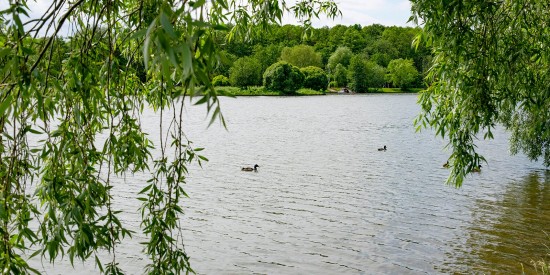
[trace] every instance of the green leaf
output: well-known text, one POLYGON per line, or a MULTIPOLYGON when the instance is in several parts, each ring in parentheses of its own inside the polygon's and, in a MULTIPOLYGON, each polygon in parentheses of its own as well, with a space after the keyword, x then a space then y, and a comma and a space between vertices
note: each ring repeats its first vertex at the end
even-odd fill
POLYGON ((152 188, 153 184, 149 184, 149 185, 142 189, 138 194, 142 194, 146 192, 150 189, 152 188))
POLYGON ((205 4, 205 0, 198 0, 194 2, 191 2, 191 6, 195 9, 200 7, 204 5, 205 4))
POLYGON ((12 51, 12 49, 7 47, 0 50, 0 59, 3 58, 12 51))
POLYGON ((164 12, 160 14, 160 21, 163 28, 170 37, 175 38, 177 37, 173 27, 165 13, 164 12))
POLYGON ((183 70, 185 75, 189 74, 192 70, 192 54, 190 49, 188 45, 186 44, 185 43, 182 47, 183 65, 183 70))
POLYGON ((10 93, 1 104, 0 102, 0 117, 6 116, 5 115, 5 113, 7 109, 11 104, 13 99, 13 97, 10 93))
POLYGON ((153 31, 156 25, 156 20, 153 20, 149 26, 147 30, 143 48, 144 61, 144 65, 146 70, 148 69, 149 53, 150 42, 152 37, 153 31))

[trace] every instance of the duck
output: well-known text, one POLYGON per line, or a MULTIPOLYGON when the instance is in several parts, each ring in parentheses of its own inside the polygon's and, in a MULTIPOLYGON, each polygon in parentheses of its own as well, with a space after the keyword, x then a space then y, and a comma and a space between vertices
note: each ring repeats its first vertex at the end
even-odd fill
POLYGON ((240 170, 243 171, 253 171, 257 172, 257 168, 260 167, 259 165, 255 164, 253 168, 251 167, 244 167, 240 170))
POLYGON ((480 165, 478 166, 473 168, 472 171, 473 172, 481 172, 481 167, 483 166, 480 165))
POLYGON ((378 151, 386 151, 387 149, 386 145, 385 144, 383 148, 378 148, 378 151))
POLYGON ((444 165, 443 163, 443 168, 449 168, 450 166, 448 160, 444 165))

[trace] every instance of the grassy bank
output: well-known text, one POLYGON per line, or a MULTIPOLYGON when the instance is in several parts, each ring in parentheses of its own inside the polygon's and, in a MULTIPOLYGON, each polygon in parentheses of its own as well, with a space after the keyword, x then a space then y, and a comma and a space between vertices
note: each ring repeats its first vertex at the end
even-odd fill
POLYGON ((378 92, 387 93, 417 93, 423 90, 425 88, 412 88, 405 90, 400 89, 402 88, 383 88, 378 92))
MULTIPOLYGON (((405 90, 400 89, 402 88, 381 88, 379 89, 369 89, 369 92, 367 93, 417 93, 423 90, 425 88, 412 88, 405 90)), ((341 92, 343 88, 330 88, 330 92, 332 93, 336 93, 341 92)))
POLYGON ((300 89, 293 94, 286 94, 281 92, 268 90, 261 86, 259 87, 250 87, 246 88, 230 87, 218 87, 214 88, 222 95, 229 96, 297 96, 320 95, 325 95, 325 92, 317 91, 310 89, 306 89, 304 88, 300 89))
MULTIPOLYGON (((252 87, 244 88, 232 87, 229 86, 225 87, 215 87, 216 91, 221 95, 226 96, 299 96, 322 95, 336 93, 340 92, 343 89, 339 88, 331 88, 326 91, 318 91, 304 88, 300 89, 293 94, 286 94, 281 92, 268 90, 261 86, 252 87)), ((380 89, 369 89, 369 93, 415 93, 419 92, 423 90, 423 88, 411 88, 407 90, 402 90, 399 88, 382 88, 380 89)))

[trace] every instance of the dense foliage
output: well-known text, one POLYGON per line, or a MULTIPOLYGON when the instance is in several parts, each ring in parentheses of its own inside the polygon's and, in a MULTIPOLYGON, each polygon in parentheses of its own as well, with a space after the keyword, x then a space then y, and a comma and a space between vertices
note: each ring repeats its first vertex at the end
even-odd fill
POLYGON ((370 88, 378 89, 383 87, 386 82, 385 83, 386 74, 386 70, 381 66, 377 64, 373 61, 367 61, 365 64, 365 71, 367 86, 370 88))
POLYGON ((319 0, 298 1, 292 6, 265 0, 170 1, 166 0, 90 1, 49 1, 49 8, 37 11, 27 0, 9 1, 9 8, 0 11, 0 146, 0 267, 3 273, 24 274, 37 271, 26 262, 28 255, 43 257, 46 261, 55 262, 64 257, 72 262, 94 260, 101 273, 122 274, 117 258, 117 245, 133 234, 119 218, 122 212, 112 201, 118 197, 112 190, 127 173, 139 173, 147 178, 134 183, 143 186, 135 197, 142 205, 134 211, 141 213, 142 248, 147 263, 144 272, 154 274, 179 274, 193 272, 183 243, 182 204, 187 195, 183 189, 190 164, 206 160, 183 132, 183 116, 185 99, 200 94, 197 104, 204 104, 214 119, 224 122, 211 80, 215 71, 227 71, 226 62, 230 55, 241 56, 229 48, 220 49, 226 38, 245 46, 240 38, 253 37, 279 22, 285 12, 292 12, 306 24, 321 11, 333 16, 339 12, 333 2, 319 0), (141 126, 143 108, 153 108, 158 114, 158 142, 154 143, 141 126), (112 256, 102 262, 97 254, 101 252, 112 256), (22 22, 28 14, 39 14, 29 22, 22 22), (68 30, 66 39, 58 39, 62 29, 68 30))
POLYGON ((341 64, 338 64, 335 69, 334 73, 332 75, 335 82, 338 87, 343 87, 347 86, 348 82, 348 72, 345 66, 341 64))
POLYGON ((310 46, 301 44, 296 46, 290 47, 286 47, 282 50, 280 59, 300 68, 311 66, 322 67, 321 56, 319 53, 316 53, 314 48, 310 46))
POLYGON ((421 47, 424 41, 434 49, 433 67, 427 76, 431 84, 419 101, 423 110, 417 121, 418 126, 433 127, 437 134, 447 139, 452 153, 449 160, 452 167, 449 182, 460 186, 465 175, 477 168, 485 160, 476 150, 475 142, 476 138, 493 139, 493 128, 499 123, 511 132, 510 144, 512 153, 522 151, 533 160, 541 158, 546 166, 550 166, 550 72, 550 12, 550 2, 546 0, 510 0, 450 1, 412 0, 413 20, 423 22, 425 33, 416 41, 421 47))
POLYGON ((319 91, 323 91, 327 89, 328 83, 328 77, 324 70, 318 67, 312 66, 307 67, 299 69, 303 73, 304 77, 303 87, 319 91))
POLYGON ((412 87, 417 82, 419 74, 413 64, 413 61, 409 59, 394 59, 388 64, 389 80, 395 87, 401 88, 405 90, 412 87))
POLYGON ((357 55, 351 58, 348 74, 349 73, 348 79, 350 80, 349 86, 353 92, 368 92, 368 83, 366 75, 367 74, 365 60, 362 55, 357 55))
POLYGON ((260 62, 256 59, 249 57, 242 57, 235 61, 229 72, 229 76, 230 82, 233 86, 240 87, 256 86, 261 85, 262 81, 261 66, 260 62))
POLYGON ((216 75, 212 80, 212 85, 215 86, 223 87, 224 86, 230 86, 231 84, 229 78, 223 75, 216 75))
MULTIPOLYGON (((414 37, 420 33, 420 28, 400 27, 386 27, 381 25, 359 26, 361 25, 346 26, 338 25, 331 28, 325 27, 311 30, 310 35, 303 40, 304 27, 289 25, 283 26, 273 26, 273 31, 267 36, 260 36, 255 39, 245 43, 238 41, 232 41, 228 43, 220 43, 219 45, 229 57, 234 57, 233 61, 240 57, 248 56, 257 59, 262 65, 261 71, 265 72, 266 68, 278 61, 285 61, 299 67, 314 66, 324 68, 331 81, 337 82, 337 86, 343 87, 351 81, 348 72, 351 58, 355 55, 362 55, 365 62, 372 62, 378 65, 376 72, 381 68, 385 71, 389 63, 395 59, 412 59, 415 68, 422 76, 426 75, 432 56, 430 50, 423 46, 419 46, 416 50, 411 47, 414 37)), ((412 85, 419 88, 424 85, 419 76, 412 85)), ((380 87, 378 82, 368 80, 367 85, 377 84, 369 88, 376 88, 380 87)), ((383 86, 391 86, 390 82, 384 82, 383 86)), ((227 74, 219 70, 216 74, 227 74)), ((223 36, 223 31, 218 35, 223 36)))
POLYGON ((292 65, 283 61, 281 61, 274 64, 267 68, 263 76, 263 83, 265 87, 270 90, 282 92, 286 94, 291 94, 295 92, 303 86, 304 76, 298 67, 292 65))
POLYGON ((335 72, 337 65, 341 65, 345 67, 349 67, 350 61, 353 55, 353 53, 349 48, 345 47, 338 47, 334 53, 332 54, 328 60, 327 66, 326 66, 329 72, 335 72))

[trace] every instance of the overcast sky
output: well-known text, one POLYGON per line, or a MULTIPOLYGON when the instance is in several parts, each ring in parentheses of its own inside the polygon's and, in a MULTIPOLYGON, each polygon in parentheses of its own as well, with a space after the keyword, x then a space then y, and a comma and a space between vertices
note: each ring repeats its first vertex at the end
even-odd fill
MULTIPOLYGON (((350 25, 359 24, 363 26, 374 24, 379 24, 387 26, 414 26, 414 24, 407 22, 411 14, 410 10, 411 6, 409 0, 335 0, 342 13, 342 17, 332 20, 324 18, 320 18, 320 20, 315 20, 312 24, 316 27, 328 26, 331 27, 338 24, 345 25, 350 25)), ((283 19, 283 24, 297 24, 296 20, 290 16, 283 19)))
MULTIPOLYGON (((410 2, 407 0, 335 0, 343 15, 333 20, 322 17, 318 20, 313 21, 314 27, 320 27, 327 26, 331 27, 339 24, 344 25, 350 25, 359 24, 363 26, 374 24, 379 24, 387 26, 415 26, 411 23, 406 24, 410 16, 410 2)), ((52 1, 50 0, 29 0, 27 4, 31 10, 29 14, 31 18, 38 18, 42 13, 46 11, 52 1)), ((283 17, 283 24, 298 24, 297 20, 290 15, 283 17)), ((8 7, 8 1, 0 0, 0 9, 4 9, 8 7)), ((62 35, 68 32, 68 26, 64 26, 61 32, 62 35)), ((296 0, 287 0, 287 4, 292 4, 296 0)))

